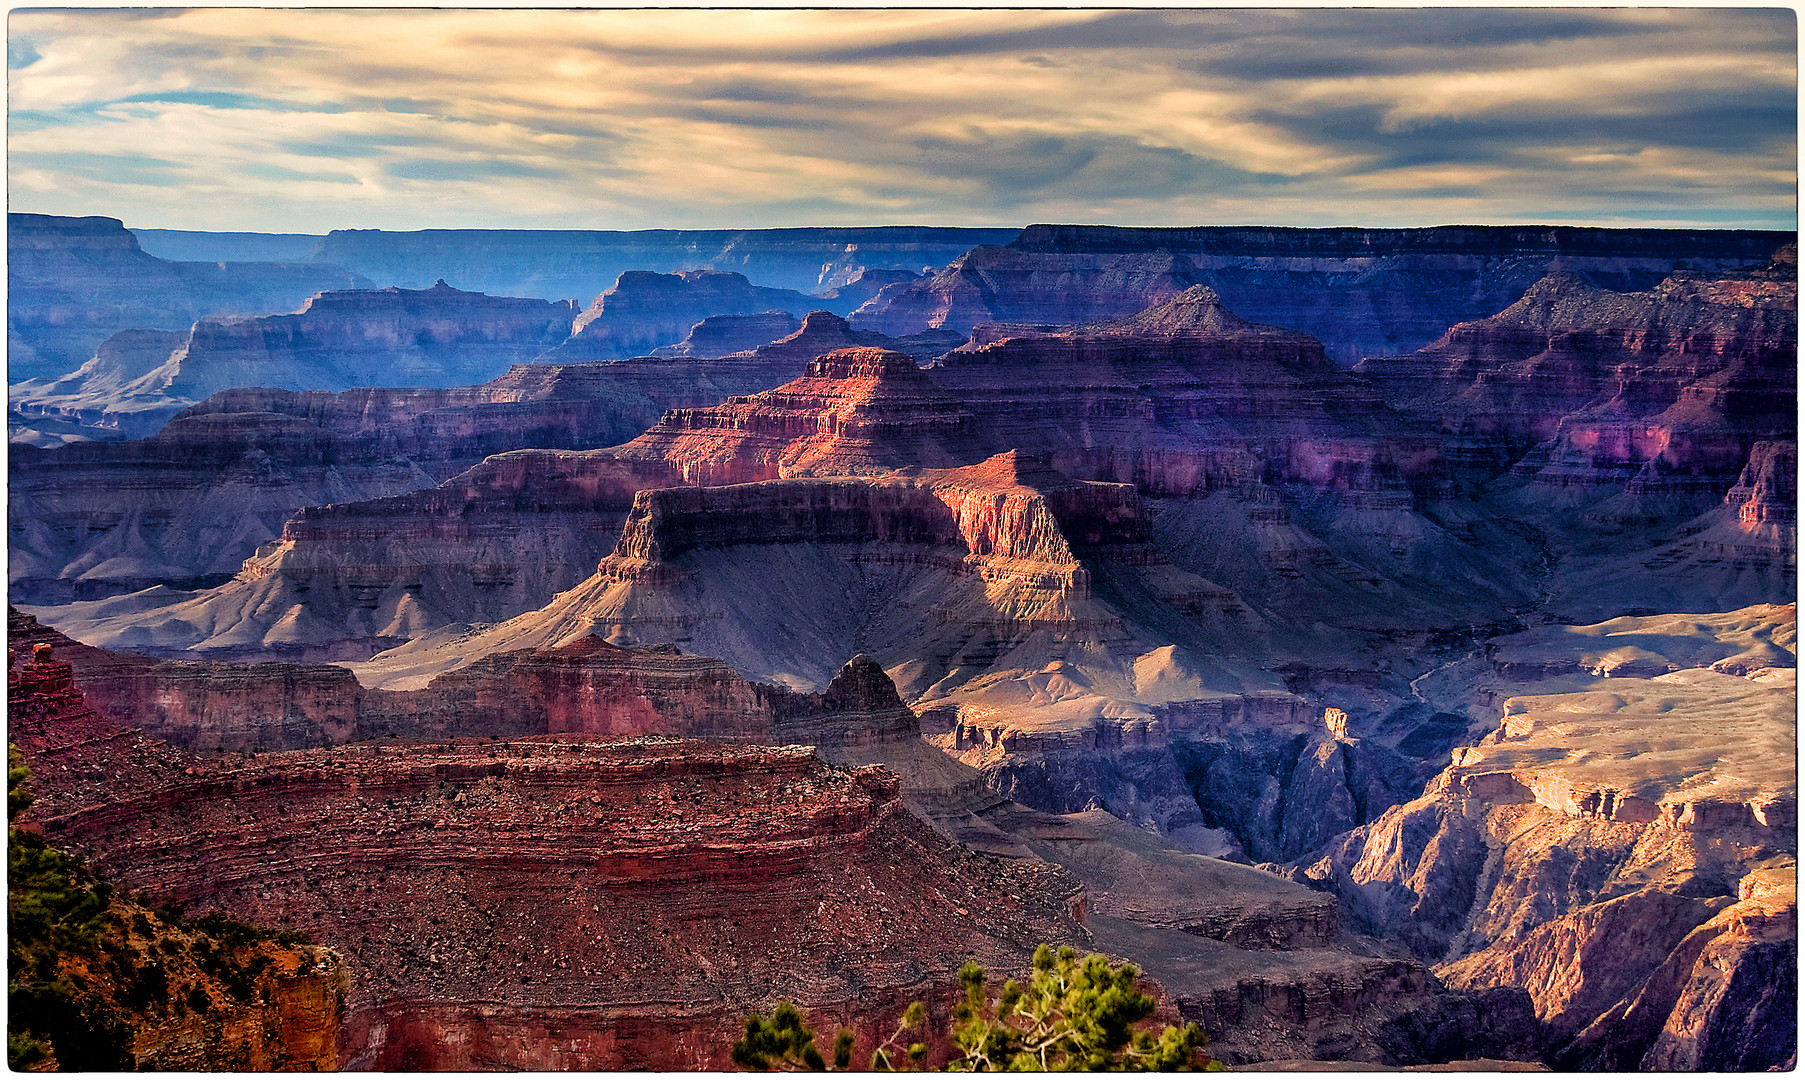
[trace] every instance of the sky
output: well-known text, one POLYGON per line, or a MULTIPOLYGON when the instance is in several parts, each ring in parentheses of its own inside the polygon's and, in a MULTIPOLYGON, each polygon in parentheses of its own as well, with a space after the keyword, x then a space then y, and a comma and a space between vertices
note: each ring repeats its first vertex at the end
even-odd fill
POLYGON ((211 9, 16 9, 8 20, 8 193, 12 211, 121 217, 129 227, 319 233, 335 228, 717 228, 901 224, 1015 226, 1038 222, 1174 225, 1413 226, 1451 223, 1796 228, 1797 26, 1791 9, 785 10, 379 10, 211 9))

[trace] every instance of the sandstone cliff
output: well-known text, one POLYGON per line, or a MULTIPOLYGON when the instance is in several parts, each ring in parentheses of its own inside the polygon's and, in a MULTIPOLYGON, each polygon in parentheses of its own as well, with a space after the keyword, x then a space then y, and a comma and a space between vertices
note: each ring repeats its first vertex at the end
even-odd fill
POLYGON ((115 332, 131 329, 183 331, 202 316, 292 311, 320 290, 365 287, 369 282, 338 266, 250 262, 170 262, 147 255, 119 220, 102 217, 76 218, 34 214, 8 214, 8 367, 10 380, 53 380, 70 372, 94 355, 97 346, 115 332))

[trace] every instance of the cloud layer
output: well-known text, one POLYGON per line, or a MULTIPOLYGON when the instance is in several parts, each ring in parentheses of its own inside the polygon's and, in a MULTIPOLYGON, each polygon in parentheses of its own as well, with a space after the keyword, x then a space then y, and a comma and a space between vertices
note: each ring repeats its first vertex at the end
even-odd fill
POLYGON ((1175 224, 1399 225, 1534 222, 1796 227, 1796 24, 1792 11, 1517 9, 1193 11, 613 11, 209 9, 203 11, 15 11, 9 22, 9 190, 13 210, 118 216, 139 227, 315 232, 342 227, 758 227, 817 224, 1022 224, 1039 221, 1175 224))

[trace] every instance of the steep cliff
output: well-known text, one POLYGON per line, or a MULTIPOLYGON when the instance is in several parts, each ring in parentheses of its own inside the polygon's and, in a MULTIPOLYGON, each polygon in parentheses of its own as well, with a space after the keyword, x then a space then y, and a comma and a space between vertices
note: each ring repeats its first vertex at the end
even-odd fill
POLYGON ((982 457, 974 415, 950 395, 937 389, 910 356, 870 347, 833 350, 808 361, 804 377, 754 396, 735 398, 710 408, 673 410, 646 433, 616 451, 623 460, 666 463, 692 484, 732 484, 788 476, 870 473, 908 466, 945 467, 982 457))
POLYGON ((1784 233, 1464 226, 1414 229, 1160 228, 1036 225, 1002 247, 981 248, 920 282, 898 285, 872 299, 854 318, 855 325, 897 336, 936 326, 964 332, 980 322, 1071 323, 1128 314, 1194 284, 1209 284, 1236 310, 1253 319, 1306 331, 1323 342, 1333 360, 1346 367, 1362 357, 1403 353, 1427 344, 1457 322, 1485 317, 1511 304, 1535 281, 1557 268, 1577 271, 1614 290, 1647 289, 1675 269, 1728 270, 1758 265, 1794 236, 1784 233))
POLYGON ((1714 500, 1733 479, 1754 440, 1789 435, 1794 423, 1797 304, 1796 266, 1726 277, 1675 274, 1646 292, 1615 292, 1597 287, 1569 271, 1535 283, 1518 302, 1489 318, 1459 325, 1413 356, 1369 359, 1359 368, 1396 403, 1460 438, 1466 467, 1493 476, 1507 468, 1532 481, 1532 498, 1586 502, 1618 490, 1648 501, 1700 493, 1714 500))
POLYGON ((685 337, 674 345, 664 345, 652 350, 652 355, 709 358, 755 349, 793 334, 801 325, 797 318, 786 310, 751 314, 711 315, 693 325, 685 337))
POLYGON ((180 589, 215 584, 234 574, 259 546, 280 538, 285 520, 302 507, 386 497, 431 486, 493 454, 525 447, 578 448, 617 444, 645 430, 667 409, 700 406, 775 385, 796 372, 787 362, 647 360, 612 363, 517 366, 486 385, 445 389, 365 389, 331 393, 249 389, 223 392, 185 411, 154 437, 120 444, 73 446, 48 452, 15 448, 10 471, 10 581, 14 602, 47 603, 92 599, 163 583, 180 589))
POLYGON ((90 644, 163 653, 275 659, 358 659, 447 625, 502 620, 545 605, 560 591, 578 583, 610 549, 638 489, 665 478, 659 471, 587 455, 550 451, 517 451, 497 455, 438 486, 397 496, 302 508, 286 521, 278 538, 262 545, 228 582, 189 596, 158 590, 44 610, 47 617, 90 644))
POLYGON ((1715 619, 1619 620, 1566 637, 1598 640, 1597 652, 1569 648, 1570 666, 1560 666, 1558 629, 1536 632, 1494 652, 1493 699, 1530 680, 1538 692, 1502 698, 1503 723, 1477 745, 1455 750, 1451 764, 1420 796, 1330 844, 1316 861, 1302 860, 1298 876, 1339 893, 1357 924, 1409 943, 1453 986, 1520 986, 1530 993, 1552 1039, 1550 1061, 1576 1068, 1764 1068, 1781 1063, 1795 1047, 1790 984, 1773 980, 1791 953, 1796 853, 1795 683, 1796 614, 1791 607, 1751 609, 1715 619))
POLYGON ((292 311, 321 290, 366 287, 369 282, 336 265, 247 262, 170 262, 147 255, 119 220, 102 217, 76 218, 34 214, 8 214, 8 380, 54 380, 78 368, 114 332, 131 329, 183 331, 203 316, 292 311))

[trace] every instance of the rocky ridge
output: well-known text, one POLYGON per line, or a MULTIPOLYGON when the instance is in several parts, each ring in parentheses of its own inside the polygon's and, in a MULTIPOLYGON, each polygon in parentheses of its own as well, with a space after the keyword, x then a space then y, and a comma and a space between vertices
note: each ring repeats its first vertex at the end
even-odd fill
POLYGON ((115 444, 87 444, 46 451, 14 447, 10 475, 10 581, 14 602, 43 603, 93 599, 161 584, 181 589, 222 583, 259 547, 281 537, 284 522, 301 507, 352 503, 431 487, 491 455, 525 447, 578 448, 617 444, 644 430, 669 408, 700 406, 776 384, 798 371, 786 361, 700 361, 643 359, 613 363, 518 365, 488 384, 447 389, 362 389, 332 393, 250 389, 222 392, 185 411, 154 437, 115 444))
POLYGON ((1554 269, 1578 270, 1607 288, 1645 290, 1679 267, 1711 272, 1757 266, 1794 237, 1788 233, 1461 226, 1418 229, 1150 228, 1035 224, 1006 245, 979 248, 919 282, 894 285, 855 314, 854 325, 898 336, 932 326, 963 332, 981 322, 1067 323, 1123 316, 1194 285, 1210 285, 1236 310, 1253 319, 1306 331, 1321 341, 1337 364, 1349 366, 1363 357, 1403 353, 1428 344, 1456 322, 1486 317, 1516 301, 1530 285, 1554 269))

